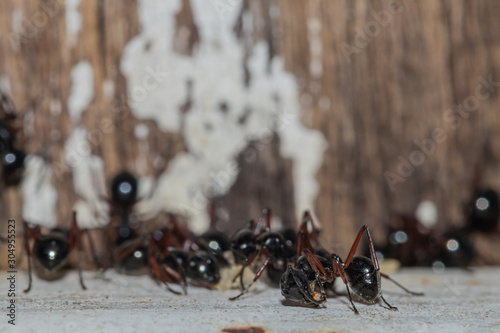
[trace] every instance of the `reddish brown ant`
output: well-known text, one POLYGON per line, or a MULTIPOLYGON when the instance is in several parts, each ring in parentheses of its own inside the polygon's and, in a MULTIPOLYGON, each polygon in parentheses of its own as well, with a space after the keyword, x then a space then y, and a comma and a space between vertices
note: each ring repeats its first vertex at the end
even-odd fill
POLYGON ((420 293, 415 293, 404 287, 385 274, 381 273, 368 226, 364 225, 359 231, 345 262, 336 254, 331 254, 329 259, 315 253, 304 230, 299 230, 299 240, 305 244, 305 248, 295 264, 295 266, 289 265, 281 280, 280 286, 282 294, 286 299, 315 306, 323 304, 326 300, 326 296, 324 288, 325 283, 332 283, 336 277, 340 277, 346 286, 350 303, 355 314, 359 313, 352 300, 351 291, 362 300, 368 303, 374 303, 380 299, 387 305, 390 310, 398 310, 386 301, 382 294, 381 287, 381 277, 388 279, 407 292, 413 295, 424 295, 420 293), (363 256, 354 256, 365 231, 368 237, 371 259, 363 256))

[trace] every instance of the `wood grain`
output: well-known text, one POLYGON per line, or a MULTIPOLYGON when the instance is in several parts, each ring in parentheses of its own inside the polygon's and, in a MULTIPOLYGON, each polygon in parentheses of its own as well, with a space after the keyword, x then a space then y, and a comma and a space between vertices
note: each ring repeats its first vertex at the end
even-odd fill
MULTIPOLYGON (((313 208, 321 222, 326 243, 342 255, 346 253, 357 230, 363 224, 369 224, 376 241, 384 242, 384 227, 394 212, 413 212, 421 200, 432 200, 438 205, 440 230, 463 224, 462 208, 469 195, 469 187, 475 165, 483 166, 483 183, 500 190, 500 140, 499 87, 481 88, 481 93, 490 93, 472 112, 459 107, 474 101, 478 85, 484 80, 500 81, 500 2, 493 0, 353 1, 245 0, 241 11, 250 11, 255 28, 251 37, 242 33, 243 16, 235 23, 234 32, 249 51, 259 40, 268 43, 270 58, 277 56, 284 58, 286 71, 292 72, 298 82, 303 113, 301 121, 307 126, 321 131, 329 144, 317 176, 320 192, 313 208), (397 174, 402 162, 423 156, 423 161, 391 189, 385 173, 397 174), (430 154, 423 153, 419 143, 431 141, 430 154), (322 69, 320 74, 310 65, 318 59, 322 69), (436 129, 445 138, 438 143, 434 139, 436 129)), ((142 147, 131 134, 138 123, 126 105, 126 82, 119 69, 124 47, 140 31, 137 1, 82 1, 79 8, 83 22, 76 46, 72 48, 66 45, 66 20, 64 7, 60 1, 0 1, 0 76, 8 78, 13 101, 20 109, 44 90, 46 97, 34 111, 30 129, 25 130, 24 148, 28 153, 46 156, 50 161, 62 163, 64 143, 74 128, 67 111, 71 68, 81 60, 89 61, 94 70, 95 97, 83 115, 81 125, 88 129, 101 129, 99 139, 92 147, 92 153, 103 157, 107 179, 122 169, 134 170, 139 175, 160 175, 174 156, 186 149, 182 135, 162 132, 153 121, 145 121, 150 133, 147 139, 150 155, 143 162, 136 159, 142 147), (21 11, 28 24, 44 13, 43 4, 55 4, 48 19, 22 40, 17 49, 12 47, 10 37, 13 31, 13 11, 21 11), (110 83, 115 87, 110 99, 104 92, 104 87, 110 83), (60 113, 54 111, 53 101, 61 101, 60 113)), ((289 225, 296 224, 299 217, 294 214, 292 164, 279 156, 278 137, 250 164, 239 158, 241 172, 228 194, 213 200, 227 209, 232 224, 224 228, 229 231, 245 219, 258 216, 261 207, 268 206, 289 225)), ((176 17, 175 51, 186 56, 193 53, 200 38, 189 0, 183 0, 181 9, 176 17)), ((57 208, 58 225, 68 225, 71 208, 77 199, 69 170, 53 183, 60 197, 57 208)), ((0 195, 1 232, 5 232, 5 222, 10 216, 20 221, 21 200, 17 189, 2 187, 0 195)), ((480 235, 473 240, 480 243, 485 236, 480 235)), ((187 99, 184 112, 190 108, 187 99)))

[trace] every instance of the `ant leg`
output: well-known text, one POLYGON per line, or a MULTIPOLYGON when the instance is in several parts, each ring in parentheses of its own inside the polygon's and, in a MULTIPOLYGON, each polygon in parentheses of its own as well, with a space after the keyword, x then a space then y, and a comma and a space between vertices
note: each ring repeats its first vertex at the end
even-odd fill
MULTIPOLYGON (((160 265, 157 260, 154 254, 155 246, 160 246, 161 244, 153 238, 154 239, 150 239, 148 246, 148 258, 149 265, 153 279, 160 281, 165 284, 166 288, 171 292, 175 294, 180 295, 181 293, 174 290, 169 286, 167 282, 183 281, 183 290, 184 294, 187 294, 187 281, 184 274, 181 274, 176 271, 165 265, 160 265)), ((163 245, 164 256, 168 256, 168 243, 170 240, 169 234, 168 232, 166 241, 163 245)))
POLYGON ((358 247, 362 237, 365 231, 366 231, 368 239, 369 247, 370 251, 371 259, 374 264, 376 270, 379 271, 379 264, 376 256, 374 247, 373 243, 369 229, 367 225, 363 225, 360 229, 356 238, 351 248, 345 263, 344 267, 347 268, 350 264, 353 258, 358 247))
MULTIPOLYGON (((151 271, 153 278, 154 279, 161 282, 166 286, 167 290, 175 294, 180 295, 181 293, 172 289, 171 288, 168 283, 168 282, 172 282, 165 273, 160 267, 156 259, 152 258, 149 258, 149 260, 151 271)), ((186 295, 186 290, 184 290, 184 291, 186 295)))
POLYGON ((169 222, 172 226, 173 230, 172 230, 178 238, 183 240, 184 241, 190 241, 191 243, 195 243, 195 240, 193 236, 190 232, 185 225, 181 225, 176 216, 172 214, 169 214, 169 222))
POLYGON ((82 232, 79 229, 77 224, 76 215, 76 211, 74 211, 73 214, 73 218, 71 227, 70 232, 70 243, 73 242, 77 249, 78 253, 78 269, 80 284, 83 290, 87 289, 83 281, 82 268, 82 255, 81 236, 82 232))
POLYGON ((304 230, 299 230, 297 237, 297 257, 300 257, 305 250, 308 249, 312 252, 314 252, 313 248, 307 236, 306 232, 302 231, 304 230))
POLYGON ((270 230, 271 215, 271 211, 269 208, 265 208, 262 210, 262 214, 257 223, 257 225, 254 231, 254 235, 257 236, 261 235, 264 232, 266 232, 270 230), (265 226, 264 228, 263 224, 265 220, 265 226))
POLYGON ((182 281, 182 288, 185 295, 187 295, 187 280, 185 275, 183 271, 182 272, 178 272, 170 267, 163 265, 164 270, 169 274, 167 275, 173 276, 175 280, 180 281, 182 281))
POLYGON ((98 272, 100 272, 100 274, 102 277, 103 269, 102 265, 101 265, 96 253, 94 243, 89 231, 86 229, 82 231, 86 236, 88 240, 91 253, 94 263, 98 272))
POLYGON ((243 279, 243 275, 245 268, 249 266, 255 259, 259 254, 260 256, 260 250, 255 252, 254 253, 250 258, 246 259, 241 269, 237 275, 233 278, 232 282, 234 283, 239 276, 240 278, 240 284, 242 289, 245 289, 243 279))
POLYGON ((389 310, 396 311, 398 311, 398 308, 396 307, 391 306, 385 299, 382 295, 381 293, 380 297, 383 301, 389 308, 389 310))
POLYGON ((402 289, 406 292, 412 295, 417 296, 422 296, 425 294, 422 292, 415 292, 411 291, 403 286, 399 283, 391 278, 386 274, 382 273, 380 273, 381 276, 389 280, 402 289))
POLYGON ((321 283, 319 275, 321 274, 326 277, 326 273, 323 266, 319 260, 317 258, 310 250, 306 249, 304 252, 309 264, 315 273, 316 281, 318 284, 320 288, 321 295, 321 299, 324 303, 326 300, 326 295, 323 284, 321 283))
POLYGON ((268 253, 268 256, 266 260, 255 275, 253 281, 238 295, 228 299, 231 300, 235 300, 243 295, 248 292, 248 291, 253 284, 258 280, 269 263, 270 259, 271 261, 271 257, 268 253))
POLYGON ((291 273, 293 277, 295 282, 304 298, 309 302, 315 306, 319 306, 327 300, 317 301, 309 294, 307 293, 306 292, 303 287, 302 282, 304 280, 308 280, 304 277, 302 281, 298 279, 297 276, 300 273, 296 273, 296 269, 291 268, 290 264, 287 269, 292 269, 291 273))
POLYGON ((319 238, 318 231, 314 225, 314 223, 309 211, 306 210, 303 215, 302 223, 301 224, 299 228, 299 230, 301 230, 307 235, 310 237, 317 243, 319 242, 319 238), (308 231, 308 227, 309 223, 311 226, 311 232, 308 231))
POLYGON ((24 293, 28 293, 30 291, 32 284, 32 276, 31 255, 31 250, 29 244, 30 238, 33 238, 33 233, 32 229, 28 226, 26 222, 23 221, 24 231, 24 245, 27 257, 28 267, 28 274, 29 280, 27 289, 24 290, 24 293))
POLYGON ((349 288, 345 273, 344 268, 336 255, 332 255, 331 257, 332 263, 335 273, 335 275, 339 275, 342 279, 346 287, 349 299, 350 302, 353 308, 354 313, 359 316, 359 313, 353 302, 351 294, 349 288))

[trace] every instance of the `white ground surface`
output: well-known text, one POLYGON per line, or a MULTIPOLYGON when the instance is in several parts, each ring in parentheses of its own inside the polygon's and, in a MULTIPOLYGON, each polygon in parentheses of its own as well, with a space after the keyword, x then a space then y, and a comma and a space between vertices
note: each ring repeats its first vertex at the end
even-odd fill
MULTIPOLYGON (((495 332, 500 332, 500 268, 481 268, 470 273, 460 270, 453 270, 438 274, 430 270, 404 270, 391 276, 412 289, 427 293, 422 297, 408 296, 387 280, 383 285, 384 295, 391 304, 399 308, 398 312, 389 311, 380 304, 371 305, 356 303, 361 315, 357 316, 349 309, 347 297, 342 296, 330 298, 323 309, 284 305, 280 291, 260 283, 256 289, 238 301, 230 302, 227 298, 236 294, 237 290, 213 291, 190 287, 188 296, 178 296, 165 291, 147 277, 125 277, 110 271, 105 273, 110 281, 95 279, 93 272, 84 272, 88 291, 81 291, 75 271, 69 273, 61 280, 49 282, 35 278, 32 291, 28 294, 21 293, 28 283, 25 271, 17 273, 16 326, 8 325, 6 292, 8 288, 4 272, 0 280, 1 300, 0 332, 171 332, 218 332, 229 327, 258 326, 269 332, 495 332)), ((337 290, 345 293, 341 285, 337 280, 337 290)))

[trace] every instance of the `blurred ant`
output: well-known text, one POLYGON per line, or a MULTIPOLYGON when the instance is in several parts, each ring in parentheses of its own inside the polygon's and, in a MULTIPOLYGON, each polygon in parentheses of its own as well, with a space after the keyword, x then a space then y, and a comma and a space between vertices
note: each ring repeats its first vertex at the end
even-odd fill
POLYGON ((295 266, 289 265, 281 280, 280 285, 282 294, 286 299, 314 306, 318 306, 326 302, 325 283, 332 283, 336 277, 340 277, 346 286, 348 297, 355 315, 359 313, 352 300, 351 289, 358 298, 371 305, 380 299, 387 305, 390 310, 398 310, 386 301, 382 294, 381 285, 381 277, 388 279, 408 293, 415 295, 423 295, 423 293, 415 293, 404 287, 385 274, 381 273, 368 227, 364 224, 359 231, 345 262, 336 254, 331 254, 329 259, 315 253, 304 230, 299 231, 299 238, 305 247, 295 266), (363 235, 366 231, 369 243, 371 259, 363 256, 354 256, 363 235))
POLYGON ((16 109, 11 99, 4 93, 0 89, 0 154, 2 158, 3 176, 4 182, 8 185, 16 185, 20 182, 24 168, 24 162, 26 158, 26 153, 19 149, 15 148, 16 134, 22 126, 18 122, 16 109))
POLYGON ((451 229, 443 233, 434 228, 425 226, 414 216, 401 214, 396 216, 393 223, 388 229, 388 243, 382 251, 384 257, 396 259, 404 266, 428 266, 441 265, 449 267, 461 267, 465 268, 469 266, 474 256, 474 250, 467 233, 464 229, 451 229))
POLYGON ((500 214, 500 202, 498 193, 491 189, 486 188, 482 189, 477 189, 474 194, 469 204, 466 209, 467 229, 470 230, 474 230, 488 233, 497 231, 498 226, 498 222, 500 214))
POLYGON ((500 201, 498 193, 494 190, 489 188, 480 187, 482 172, 479 166, 476 166, 469 192, 472 193, 470 201, 465 205, 464 214, 466 220, 466 224, 465 228, 467 232, 476 231, 487 233, 498 232, 498 223, 500 215, 500 201))
MULTIPOLYGON (((231 239, 231 250, 237 264, 243 263, 242 267, 238 274, 234 277, 233 282, 239 277, 241 286, 243 291, 235 297, 231 297, 230 300, 235 300, 247 293, 249 289, 260 277, 266 268, 270 265, 279 270, 286 266, 288 261, 287 254, 290 253, 285 240, 281 234, 270 231, 270 227, 271 211, 268 209, 264 209, 260 218, 253 231, 248 228, 243 228, 236 232, 231 239), (257 271, 252 282, 245 287, 243 281, 243 275, 244 269, 262 256, 266 257, 264 262, 257 271)), ((254 223, 253 220, 247 223, 249 227, 253 227, 254 223)))
POLYGON ((137 202, 138 182, 136 177, 130 173, 125 171, 116 175, 111 182, 111 200, 108 200, 112 209, 112 214, 119 215, 121 222, 118 231, 118 236, 116 240, 117 244, 120 244, 136 236, 130 226, 130 214, 133 207, 137 202))
POLYGON ((164 228, 161 232, 156 232, 150 240, 149 255, 149 263, 153 277, 155 280, 165 283, 170 291, 177 293, 171 290, 167 283, 169 282, 182 284, 185 295, 187 292, 187 283, 213 289, 220 279, 219 264, 215 256, 208 252, 198 247, 196 241, 185 227, 181 226, 173 215, 170 215, 170 223, 168 228, 164 228))
POLYGON ((224 267, 229 265, 223 254, 231 249, 231 244, 228 236, 224 233, 220 231, 216 228, 217 220, 217 206, 213 203, 209 205, 210 224, 210 228, 205 232, 197 238, 196 242, 200 248, 207 252, 211 253, 217 260, 219 266, 224 267))
POLYGON ((498 193, 492 189, 480 187, 481 179, 480 167, 476 167, 473 175, 469 193, 471 193, 470 198, 463 210, 465 226, 461 228, 454 228, 441 232, 436 228, 427 226, 418 219, 418 212, 422 209, 423 203, 418 207, 416 216, 400 214, 396 216, 388 229, 388 239, 386 247, 382 251, 383 256, 396 259, 404 266, 432 266, 468 268, 475 256, 475 251, 469 236, 472 232, 497 233, 500 211, 500 202, 498 193))
POLYGON ((112 234, 109 238, 109 244, 111 251, 115 268, 121 273, 133 275, 138 275, 146 273, 148 269, 148 261, 147 257, 148 249, 148 244, 144 237, 140 237, 130 225, 130 215, 134 206, 137 202, 138 182, 136 177, 131 173, 124 171, 116 175, 111 182, 111 199, 107 200, 111 207, 111 216, 117 216, 120 221, 118 227, 111 223, 110 226, 112 234))
MULTIPOLYGON (((72 250, 76 248, 78 252, 78 267, 80 284, 83 290, 87 289, 83 281, 81 263, 81 257, 82 247, 81 242, 82 234, 86 235, 89 241, 90 248, 95 261, 96 259, 94 246, 91 238, 87 230, 80 230, 77 225, 76 212, 73 212, 73 217, 70 229, 55 228, 51 230, 46 234, 42 234, 39 226, 34 227, 30 227, 28 222, 23 222, 25 233, 24 245, 28 260, 28 265, 29 283, 27 289, 23 291, 26 293, 30 291, 32 284, 32 268, 31 259, 33 254, 36 266, 41 266, 48 278, 56 278, 55 273, 65 265, 72 250), (33 246, 30 248, 30 240, 34 240, 33 246)), ((98 266, 97 260, 95 263, 98 266)))

